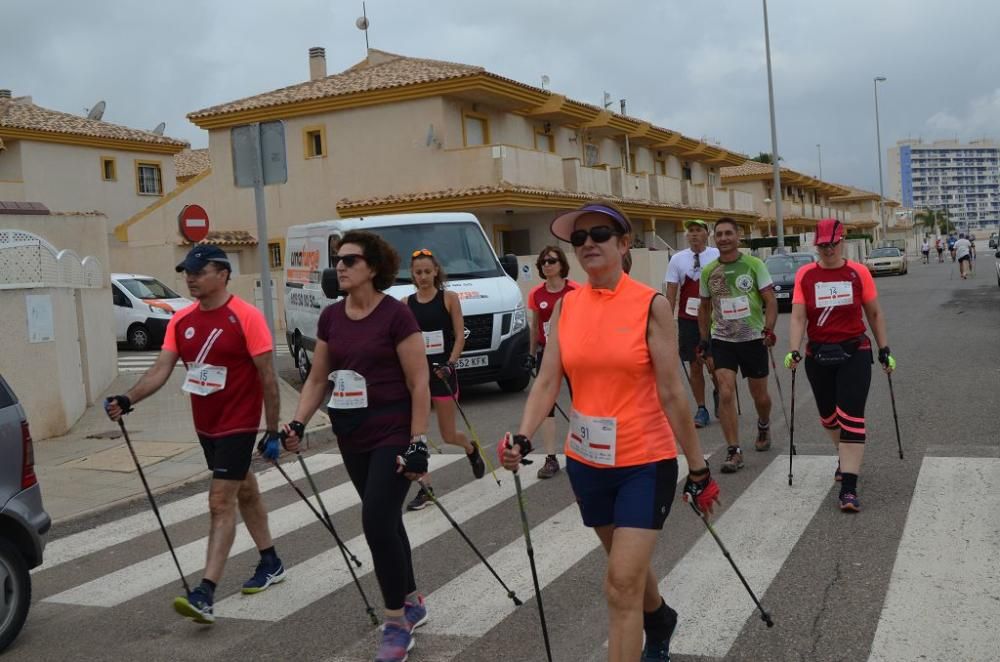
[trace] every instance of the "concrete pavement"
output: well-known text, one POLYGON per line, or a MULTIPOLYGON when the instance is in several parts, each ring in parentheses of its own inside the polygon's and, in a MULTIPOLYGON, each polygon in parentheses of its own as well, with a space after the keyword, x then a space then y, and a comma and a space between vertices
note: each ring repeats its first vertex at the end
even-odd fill
MULTIPOLYGON (((43 489, 45 507, 56 523, 97 511, 138 498, 145 498, 145 492, 119 427, 107 418, 102 406, 91 406, 66 435, 34 442, 35 468, 43 489)), ((134 412, 125 418, 126 427, 151 488, 156 494, 208 476, 204 457, 193 426, 189 398, 181 389, 184 371, 176 367, 169 380, 157 393, 137 405, 134 412)), ((299 393, 282 379, 278 379, 281 401, 281 421, 292 420, 299 393)), ((317 416, 309 430, 308 443, 315 447, 324 447, 334 439, 324 416, 317 416)), ((139 380, 140 374, 120 374, 102 396, 124 393, 139 380)))

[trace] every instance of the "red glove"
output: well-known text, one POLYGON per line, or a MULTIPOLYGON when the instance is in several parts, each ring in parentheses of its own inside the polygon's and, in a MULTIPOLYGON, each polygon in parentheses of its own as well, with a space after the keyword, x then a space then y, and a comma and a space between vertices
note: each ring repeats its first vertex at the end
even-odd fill
POLYGON ((766 347, 773 347, 776 343, 776 336, 772 329, 764 328, 763 331, 763 342, 766 347))
POLYGON ((694 504, 700 513, 710 513, 715 503, 719 502, 720 489, 716 481, 708 474, 701 480, 695 481, 688 477, 683 490, 683 497, 686 503, 693 500, 694 504))
POLYGON ((517 448, 521 456, 520 464, 530 464, 533 462, 525 457, 532 451, 532 446, 530 440, 523 435, 511 435, 508 431, 497 445, 497 453, 500 464, 504 465, 504 453, 509 449, 517 448))

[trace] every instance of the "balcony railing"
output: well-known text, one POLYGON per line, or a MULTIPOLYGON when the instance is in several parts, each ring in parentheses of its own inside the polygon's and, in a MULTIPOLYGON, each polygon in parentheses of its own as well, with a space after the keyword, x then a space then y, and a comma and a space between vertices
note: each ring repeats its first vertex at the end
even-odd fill
POLYGON ((661 175, 649 175, 649 187, 652 200, 663 203, 683 203, 681 180, 672 177, 661 175))

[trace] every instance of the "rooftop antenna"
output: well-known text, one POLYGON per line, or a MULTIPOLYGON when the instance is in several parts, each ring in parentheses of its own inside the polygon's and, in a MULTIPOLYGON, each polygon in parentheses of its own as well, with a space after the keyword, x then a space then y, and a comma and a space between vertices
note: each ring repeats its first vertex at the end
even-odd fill
POLYGON ((609 92, 604 91, 603 96, 603 106, 606 110, 612 105, 613 101, 611 96, 609 92))
POLYGON ((156 135, 163 136, 165 130, 166 124, 165 122, 160 122, 151 132, 156 135))
POLYGON ((87 118, 93 120, 100 121, 102 118, 106 108, 106 103, 104 100, 100 100, 90 109, 88 113, 87 118))
POLYGON ((368 37, 369 20, 367 18, 365 1, 362 3, 363 15, 356 20, 356 27, 364 32, 366 47, 366 53, 370 49, 368 37))
POLYGON ((549 89, 550 79, 549 75, 542 74, 541 79, 542 89, 547 90, 549 89))

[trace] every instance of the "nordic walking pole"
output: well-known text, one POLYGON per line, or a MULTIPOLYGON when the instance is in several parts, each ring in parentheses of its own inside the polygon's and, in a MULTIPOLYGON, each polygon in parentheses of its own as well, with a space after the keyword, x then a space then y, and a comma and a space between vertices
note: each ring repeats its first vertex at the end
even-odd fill
POLYGON ((789 457, 789 466, 788 485, 792 487, 793 473, 793 456, 797 454, 794 442, 795 397, 795 386, 796 370, 793 369, 791 379, 791 396, 790 400, 791 416, 789 423, 789 436, 790 440, 789 457))
POLYGON ((528 558, 538 607, 540 623, 548 662, 552 662, 552 657, 547 626, 545 618, 541 592, 534 557, 534 552, 530 536, 530 528, 528 523, 519 473, 515 469, 514 474, 515 487, 523 533, 525 538, 528 558))
POLYGON ((521 606, 523 603, 516 595, 514 591, 507 586, 487 560, 461 528, 457 522, 444 507, 436 497, 432 487, 421 478, 417 480, 418 484, 422 487, 439 510, 469 546, 480 560, 496 579, 507 593, 507 597, 511 599, 515 606, 521 606))
POLYGON ((773 347, 768 347, 771 365, 779 395, 779 399, 781 403, 783 414, 786 424, 786 429, 790 431, 788 413, 784 402, 783 393, 773 353, 773 347))
POLYGON ((118 422, 127 446, 134 462, 152 508, 160 527, 180 576, 181 581, 186 595, 192 592, 187 581, 159 511, 155 500, 131 442, 125 426, 123 418, 119 418, 118 422))
POLYGON ((904 459, 903 449, 902 449, 895 398, 894 397, 894 392, 893 385, 890 373, 886 373, 888 381, 891 401, 897 441, 899 456, 900 460, 904 459))
MULTIPOLYGON (((303 492, 293 481, 278 461, 274 461, 273 465, 285 479, 297 494, 305 503, 320 522, 334 537, 335 540, 341 545, 339 536, 328 522, 324 518, 303 492)), ((347 553, 351 560, 357 567, 361 567, 362 564, 352 552, 344 545, 344 549, 347 553)))
MULTIPOLYGON (((447 379, 439 376, 445 387, 449 395, 452 399, 461 415, 478 450, 480 456, 484 461, 494 480, 499 487, 501 483, 497 477, 493 466, 486 453, 484 453, 478 436, 458 400, 447 379)), ((434 364, 435 368, 447 368, 453 370, 448 366, 443 366, 440 364, 434 364)))
MULTIPOLYGON (((569 422, 569 417, 561 407, 557 400, 556 402, 553 403, 556 410, 560 413, 567 423, 569 422)), ((531 371, 533 378, 537 378, 538 372, 538 368, 534 367, 531 371)))
POLYGON ((718 536, 704 513, 697 506, 692 499, 689 503, 694 511, 704 523, 708 531, 717 543, 726 559, 727 559, 758 609, 760 611, 762 619, 766 624, 769 629, 774 626, 773 620, 768 612, 764 608, 736 564, 731 555, 718 536))
POLYGON ((333 527, 332 520, 329 515, 321 498, 317 487, 307 467, 304 458, 297 450, 296 454, 305 475, 314 493, 328 528, 334 537, 352 577, 361 595, 363 601, 365 605, 365 609, 373 625, 379 625, 378 618, 375 612, 362 588, 349 559, 347 554, 346 547, 333 527))

